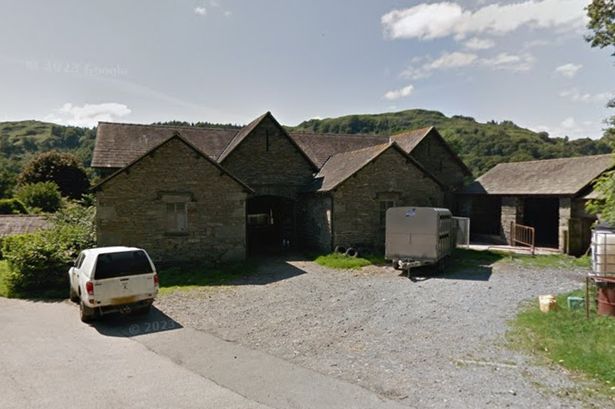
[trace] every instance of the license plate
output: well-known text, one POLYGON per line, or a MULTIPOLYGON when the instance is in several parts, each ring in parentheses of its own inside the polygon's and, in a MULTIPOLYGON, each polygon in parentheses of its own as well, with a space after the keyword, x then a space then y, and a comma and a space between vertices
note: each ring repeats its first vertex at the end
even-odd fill
POLYGON ((128 304, 137 301, 137 297, 135 296, 132 296, 128 297, 123 297, 115 298, 111 299, 111 303, 114 305, 128 304))

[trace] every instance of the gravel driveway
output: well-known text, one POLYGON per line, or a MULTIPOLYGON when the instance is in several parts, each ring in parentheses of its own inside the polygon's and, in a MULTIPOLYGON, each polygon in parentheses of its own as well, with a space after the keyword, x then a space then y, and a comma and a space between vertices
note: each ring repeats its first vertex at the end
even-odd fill
POLYGON ((411 281, 391 268, 369 267, 354 271, 331 270, 305 261, 269 260, 260 267, 261 274, 227 286, 171 294, 158 301, 158 307, 181 324, 209 332, 220 337, 279 357, 308 368, 352 382, 411 407, 432 408, 487 407, 580 407, 576 399, 579 386, 562 369, 536 366, 530 357, 506 348, 507 321, 512 318, 521 302, 541 294, 563 292, 581 286, 582 271, 531 270, 508 264, 496 264, 493 268, 486 266, 467 272, 416 281, 411 281))

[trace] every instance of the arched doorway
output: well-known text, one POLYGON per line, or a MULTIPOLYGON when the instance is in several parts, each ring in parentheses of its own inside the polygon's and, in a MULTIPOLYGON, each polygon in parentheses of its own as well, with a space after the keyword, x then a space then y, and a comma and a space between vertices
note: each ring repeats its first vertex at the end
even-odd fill
POLYGON ((266 195, 254 197, 247 200, 246 209, 247 245, 249 254, 258 254, 277 253, 289 249, 295 245, 295 204, 293 200, 283 197, 266 195))

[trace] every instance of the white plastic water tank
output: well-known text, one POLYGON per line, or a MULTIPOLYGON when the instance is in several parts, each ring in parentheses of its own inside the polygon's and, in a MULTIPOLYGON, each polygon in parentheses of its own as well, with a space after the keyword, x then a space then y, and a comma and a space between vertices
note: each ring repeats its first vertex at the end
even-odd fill
POLYGON ((598 228, 593 230, 592 235, 592 269, 595 275, 615 275, 615 229, 598 228))

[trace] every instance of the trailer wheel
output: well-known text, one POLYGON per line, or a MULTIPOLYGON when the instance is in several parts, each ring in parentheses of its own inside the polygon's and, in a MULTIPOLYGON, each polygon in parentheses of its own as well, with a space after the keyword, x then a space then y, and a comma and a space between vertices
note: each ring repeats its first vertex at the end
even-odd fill
POLYGON ((392 262, 392 267, 396 270, 401 270, 401 268, 399 266, 399 259, 393 259, 392 262))
POLYGON ((346 250, 345 255, 351 257, 358 257, 359 254, 357 250, 351 247, 346 250))

